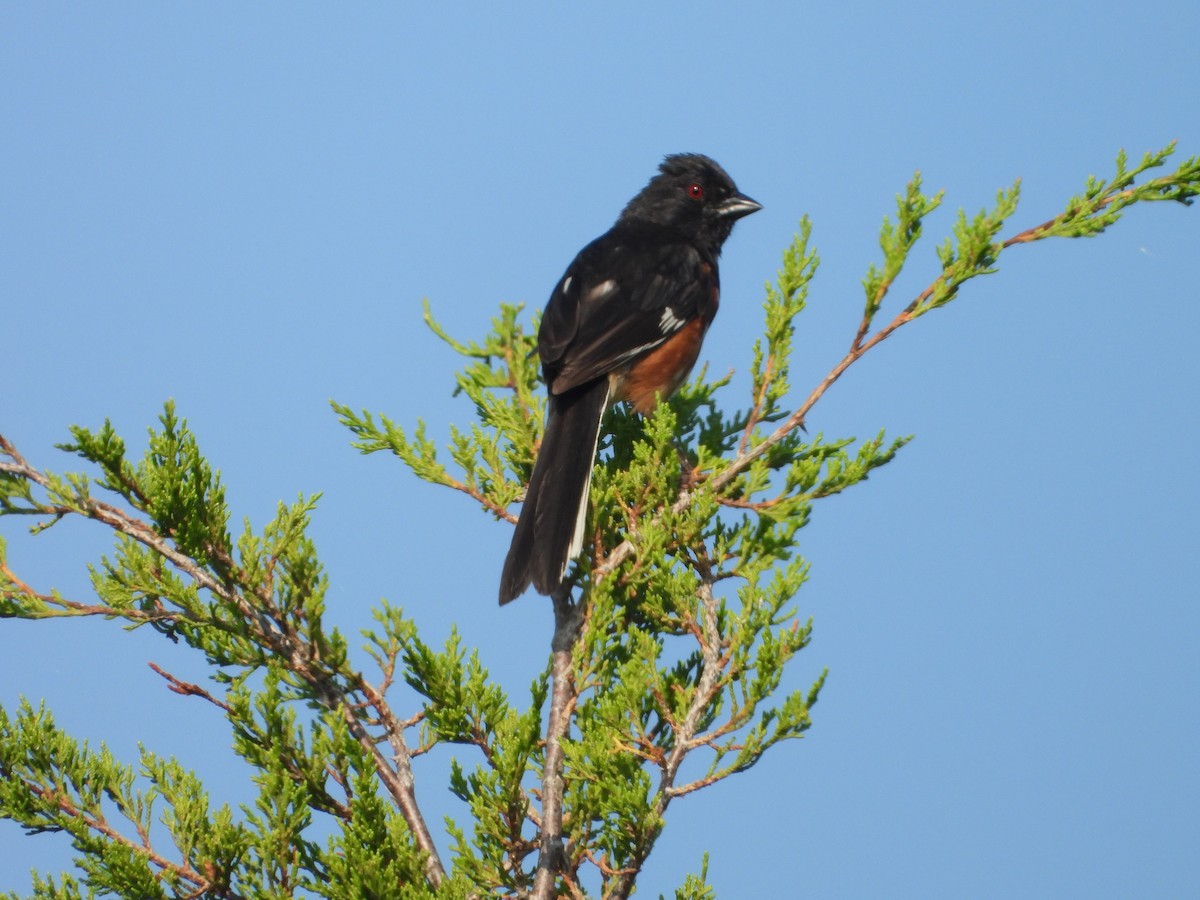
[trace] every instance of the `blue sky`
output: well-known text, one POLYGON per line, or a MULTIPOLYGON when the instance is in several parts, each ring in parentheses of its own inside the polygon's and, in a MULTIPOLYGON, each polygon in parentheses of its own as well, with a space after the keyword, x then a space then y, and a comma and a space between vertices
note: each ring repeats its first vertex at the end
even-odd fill
MULTIPOLYGON (((892 296, 902 304, 937 274, 934 250, 960 206, 975 211, 1020 176, 1024 197, 1008 234, 1054 215, 1091 173, 1106 177, 1118 147, 1137 155, 1178 138, 1182 156, 1200 153, 1200 6, 1185 1, 1142 7, 1102 3, 741 4, 471 5, 7 4, 0 11, 0 196, 0 289, 4 359, 0 430, 42 467, 70 467, 52 447, 72 425, 112 421, 135 446, 171 397, 224 477, 234 513, 262 526, 279 500, 323 490, 313 531, 332 579, 329 620, 355 634, 380 596, 404 606, 434 643, 454 624, 516 697, 546 660, 551 614, 533 594, 501 611, 493 598, 510 531, 456 495, 413 481, 395 461, 357 456, 327 406, 330 398, 445 434, 447 422, 469 422, 469 406, 451 396, 453 355, 420 325, 422 297, 453 335, 481 337, 501 301, 541 305, 574 252, 607 227, 666 152, 699 151, 714 156, 765 210, 739 224, 723 255, 723 305, 701 357, 744 392, 765 280, 806 212, 823 261, 797 339, 794 388, 801 398, 846 351, 861 313, 861 277, 878 255, 878 225, 915 169, 947 195, 892 296)), ((804 538, 813 576, 795 600, 816 634, 789 677, 792 688, 832 669, 808 738, 775 750, 755 771, 677 803, 640 886, 647 897, 671 892, 710 849, 710 879, 722 897, 1180 897, 1200 884, 1200 706, 1197 416, 1200 210, 1160 205, 1135 211, 1100 239, 1019 247, 953 304, 894 335, 837 384, 808 418, 809 430, 832 435, 916 434, 914 442, 868 483, 819 505, 804 538)), ((248 799, 247 774, 229 762, 227 730, 210 709, 167 692, 147 661, 199 681, 200 661, 148 633, 123 634, 109 622, 0 623, 0 704, 44 697, 62 725, 133 760, 138 742, 198 768, 218 802, 248 799)), ((86 568, 109 544, 100 531, 68 523, 32 541, 6 522, 12 564, 38 586, 86 597, 86 568)), ((27 890, 29 867, 59 871, 70 859, 67 841, 0 824, 0 890, 27 890)), ((417 776, 433 820, 461 812, 443 790, 449 755, 434 755, 417 776)))

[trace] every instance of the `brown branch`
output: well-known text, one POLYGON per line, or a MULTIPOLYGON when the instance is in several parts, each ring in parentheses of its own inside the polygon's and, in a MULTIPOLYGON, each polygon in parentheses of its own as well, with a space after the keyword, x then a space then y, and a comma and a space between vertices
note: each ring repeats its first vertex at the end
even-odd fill
POLYGON ((872 304, 874 310, 864 314, 851 345, 851 351, 860 347, 869 330, 875 314, 878 310, 891 286, 893 280, 888 280, 881 283, 872 304))
POLYGON ((572 900, 586 900, 586 895, 576 880, 569 874, 564 871, 561 875, 572 900))
POLYGON ((759 511, 769 509, 791 498, 785 494, 781 494, 771 499, 759 501, 749 501, 738 498, 721 496, 717 498, 717 502, 721 505, 737 508, 748 509, 759 511))
POLYGON ((721 780, 729 774, 728 772, 723 772, 690 782, 681 786, 668 789, 668 795, 673 798, 680 797, 709 786, 721 780))
POLYGON ((738 450, 739 454, 744 453, 748 445, 754 429, 760 420, 761 412, 770 383, 772 377, 775 359, 773 355, 769 353, 764 367, 761 385, 747 419, 747 423, 740 440, 738 450))
POLYGON ((331 710, 340 712, 351 733, 372 758, 381 781, 399 809, 419 849, 427 854, 424 865, 425 874, 436 889, 445 878, 445 871, 432 836, 417 802, 410 754, 396 719, 389 706, 360 675, 355 686, 366 695, 383 723, 388 742, 394 753, 394 767, 379 748, 378 741, 368 730, 336 682, 327 674, 314 672, 307 665, 293 669, 310 684, 323 704, 331 710))
MULTIPOLYGON (((0 452, 12 459, 13 463, 0 463, 0 471, 8 471, 23 477, 28 477, 23 470, 28 470, 37 474, 28 464, 10 441, 0 434, 0 452)), ((33 479, 45 487, 44 476, 42 480, 33 479)))
POLYGON ((563 842, 563 799, 565 791, 563 776, 564 753, 563 742, 567 735, 577 696, 572 675, 573 649, 583 623, 583 600, 578 605, 571 602, 569 586, 560 589, 552 596, 555 618, 555 630, 552 642, 552 694, 546 734, 542 777, 539 857, 531 896, 532 900, 552 900, 558 873, 564 868, 565 856, 563 842))
MULTIPOLYGON (((868 352, 913 318, 912 313, 923 300, 928 298, 940 282, 940 277, 928 287, 890 322, 868 340, 852 349, 840 360, 811 392, 804 402, 773 432, 761 442, 738 456, 720 473, 697 483, 707 485, 712 492, 718 493, 741 474, 756 460, 798 428, 802 428, 809 412, 846 370, 868 352)), ((593 578, 600 579, 608 575, 633 554, 633 543, 628 538, 609 553, 602 564, 594 569, 593 578)), ((689 506, 695 493, 695 488, 682 489, 670 510, 677 515, 689 506)))
POLYGON ((83 616, 103 616, 109 618, 121 618, 137 622, 174 622, 187 617, 184 612, 174 613, 160 609, 150 613, 140 609, 112 607, 100 604, 89 604, 37 591, 26 583, 4 562, 0 562, 0 573, 18 589, 16 591, 0 590, 0 594, 12 598, 29 597, 51 606, 58 607, 64 612, 46 612, 44 617, 83 616))
POLYGON ((447 474, 442 482, 446 486, 466 494, 471 497, 498 517, 513 524, 517 522, 517 517, 508 511, 507 508, 494 501, 475 488, 471 487, 447 474))
POLYGON ((53 599, 45 596, 36 592, 13 572, 8 566, 6 561, 0 561, 0 571, 6 579, 16 586, 19 592, 25 595, 34 597, 45 602, 53 599))
MULTIPOLYGON (((661 821, 674 795, 673 785, 685 757, 695 746, 692 741, 704 712, 721 689, 723 672, 730 657, 721 654, 721 639, 717 621, 717 601, 712 592, 713 579, 711 569, 704 560, 696 560, 695 564, 703 579, 698 590, 702 608, 702 637, 697 638, 704 656, 700 676, 685 718, 677 726, 674 746, 660 765, 661 774, 654 809, 655 818, 661 821)), ((639 844, 611 890, 604 897, 618 900, 628 898, 634 890, 636 877, 653 847, 657 835, 654 831, 647 840, 639 844)))
POLYGON ((149 662, 148 666, 156 673, 168 681, 170 690, 184 696, 198 696, 208 701, 221 709, 227 714, 232 714, 232 708, 223 701, 215 697, 208 691, 196 684, 184 681, 172 675, 153 662, 149 662))
POLYGON ((584 850, 584 857, 595 866, 604 878, 610 878, 630 874, 636 874, 635 870, 628 868, 615 868, 607 862, 607 853, 603 853, 599 859, 589 850, 584 850))
MULTIPOLYGON (((1019 244, 1032 242, 1043 238, 1044 234, 1062 221, 1072 218, 1080 212, 1079 208, 1074 207, 1037 225, 1020 232, 1001 243, 1002 249, 1019 244)), ((1117 201, 1127 199, 1135 193, 1137 189, 1131 187, 1096 201, 1095 208, 1088 212, 1088 217, 1117 201)), ((1160 183, 1173 181, 1172 176, 1168 175, 1158 179, 1153 179, 1140 189, 1160 183)))
MULTIPOLYGON (((143 856, 162 871, 168 871, 178 878, 196 887, 196 892, 190 896, 203 896, 213 889, 211 881, 185 863, 181 864, 174 863, 155 852, 149 844, 144 841, 140 843, 132 840, 111 826, 103 816, 92 816, 77 807, 64 792, 51 790, 21 778, 23 786, 40 799, 54 804, 61 812, 108 839, 122 845, 143 856)), ((242 896, 226 889, 219 895, 233 900, 243 900, 242 896)), ((144 831, 138 826, 139 833, 144 831)))

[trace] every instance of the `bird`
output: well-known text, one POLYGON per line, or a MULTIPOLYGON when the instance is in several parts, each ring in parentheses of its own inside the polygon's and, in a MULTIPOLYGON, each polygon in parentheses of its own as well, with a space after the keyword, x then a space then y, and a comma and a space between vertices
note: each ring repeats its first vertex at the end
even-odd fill
POLYGON ((499 592, 500 606, 515 600, 531 584, 541 594, 551 595, 561 590, 570 562, 582 550, 591 479, 603 416, 608 406, 624 400, 642 415, 676 391, 692 370, 719 303, 718 256, 736 221, 763 206, 739 191, 728 173, 710 157, 693 153, 666 155, 655 176, 628 202, 611 228, 580 251, 558 281, 543 312, 536 343, 549 400, 544 432, 503 569, 499 592))

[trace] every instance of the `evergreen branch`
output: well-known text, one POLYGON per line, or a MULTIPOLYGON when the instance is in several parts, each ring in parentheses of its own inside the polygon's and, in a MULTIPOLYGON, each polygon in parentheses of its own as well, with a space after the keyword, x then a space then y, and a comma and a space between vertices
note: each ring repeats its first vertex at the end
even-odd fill
MULTIPOLYGON (((192 885, 196 891, 184 896, 196 898, 209 895, 214 885, 189 866, 172 862, 153 850, 144 835, 142 841, 135 841, 111 826, 102 814, 89 814, 73 803, 65 793, 40 786, 23 778, 14 779, 44 805, 54 807, 64 816, 78 823, 90 831, 102 836, 108 841, 122 846, 150 862, 162 872, 169 872, 178 879, 192 885)), ((225 889, 214 895, 231 900, 244 900, 241 895, 225 889)))
POLYGON ((241 900, 242 895, 229 887, 237 862, 240 837, 233 829, 218 832, 203 806, 167 787, 145 794, 133 791, 134 770, 115 761, 106 748, 95 753, 60 730, 44 707, 34 708, 23 699, 15 716, 0 710, 0 809, 29 833, 60 830, 69 833, 77 850, 103 861, 107 867, 98 881, 101 886, 126 896, 160 896, 163 882, 173 887, 188 886, 187 897, 211 896, 241 900), (201 835, 215 840, 197 843, 172 833, 183 859, 176 863, 155 850, 149 835, 154 798, 161 797, 170 805, 163 822, 183 816, 191 818, 191 836, 201 835), (137 835, 128 835, 111 822, 105 812, 105 804, 111 802, 137 835), (193 855, 198 856, 198 868, 192 864, 193 855))
MULTIPOLYGON (((715 580, 711 567, 696 560, 703 579, 697 590, 702 609, 701 634, 697 636, 702 654, 700 677, 682 722, 674 723, 675 744, 660 765, 660 777, 653 808, 654 817, 661 822, 675 793, 674 784, 684 759, 695 746, 693 739, 705 714, 722 688, 722 677, 730 658, 721 654, 721 637, 718 625, 718 603, 711 590, 715 580)), ((605 894, 606 900, 624 900, 634 892, 636 879, 653 847, 657 834, 662 829, 657 829, 637 846, 634 857, 623 867, 615 882, 605 894)))
MULTIPOLYGON (((905 440, 855 442, 800 438, 807 415, 851 366, 902 326, 953 300, 967 281, 992 272, 1005 249, 1050 237, 1094 237, 1137 201, 1191 202, 1200 191, 1200 159, 1189 159, 1170 176, 1134 183, 1171 156, 1172 145, 1131 165, 1122 152, 1112 180, 1091 179, 1060 215, 1002 240, 999 235, 1016 208, 1019 184, 998 194, 994 206, 970 217, 960 211, 937 255, 942 271, 882 328, 876 321, 941 194, 927 198, 916 175, 880 231, 881 257, 863 280, 865 302, 847 352, 796 408, 785 408, 794 325, 817 264, 804 219, 775 284, 767 285, 765 337, 754 345, 748 410, 726 415, 716 408, 712 383, 689 388, 644 420, 618 408, 607 419, 613 437, 593 480, 592 569, 583 560, 567 583, 585 585, 577 603, 567 586, 553 598, 555 625, 549 668, 534 682, 529 709, 519 713, 453 633, 442 654, 426 647, 398 611, 381 613, 386 634, 367 638, 382 680, 373 682, 351 667, 338 630, 322 630, 326 579, 305 530, 314 499, 283 508, 263 533, 231 543, 221 481, 169 404, 143 464, 132 465, 115 430, 74 428, 68 449, 101 469, 96 479, 37 471, 0 435, 0 514, 44 517, 35 532, 75 514, 101 523, 117 536, 118 554, 91 571, 99 604, 36 592, 9 567, 0 541, 0 616, 102 615, 152 627, 203 651, 212 664, 237 668, 224 699, 150 664, 175 693, 206 698, 231 720, 240 754, 258 769, 259 797, 226 857, 205 856, 194 815, 176 775, 143 754, 142 774, 156 786, 145 798, 111 773, 103 797, 82 777, 39 776, 37 765, 1 781, 36 806, 29 828, 69 830, 100 872, 123 852, 148 889, 130 895, 161 896, 160 884, 198 896, 229 896, 228 881, 252 848, 261 873, 246 865, 238 889, 253 896, 324 888, 357 897, 436 891, 452 896, 584 897, 579 870, 594 864, 606 898, 628 898, 662 830, 670 802, 753 766, 773 744, 802 735, 823 680, 771 707, 786 663, 808 643, 809 631, 787 606, 807 575, 795 541, 814 500, 840 492, 892 458, 905 440), (441 742, 477 748, 483 762, 469 775, 453 760, 449 783, 476 819, 471 841, 450 821, 455 874, 447 876, 415 798, 412 759, 441 742), (184 856, 180 864, 155 855, 150 839, 152 796, 167 798, 166 826, 184 856), (411 718, 400 719, 386 699, 398 675, 428 700, 411 718), (336 816, 341 829, 324 854, 306 834, 313 809, 336 816), (112 804, 132 823, 124 837, 103 816, 112 804), (685 779, 687 757, 710 755, 708 771, 685 779), (714 584, 740 579, 737 600, 714 597, 714 584), (299 701, 317 709, 308 726, 298 725, 299 701), (254 670, 265 669, 264 690, 245 687, 254 670), (93 486, 115 494, 115 505, 92 497, 93 486), (414 750, 406 733, 419 725, 414 750)), ((468 495, 488 513, 508 521, 537 449, 541 421, 534 335, 517 323, 520 307, 505 306, 484 343, 455 341, 424 307, 426 324, 467 362, 454 391, 474 404, 478 425, 450 431, 448 464, 420 422, 410 431, 333 404, 364 453, 388 449, 421 478, 468 495)), ((684 887, 688 897, 712 896, 702 874, 684 887)))
POLYGON ((1145 153, 1139 164, 1131 170, 1127 168, 1127 157, 1123 149, 1117 157, 1117 173, 1110 183, 1090 177, 1083 194, 1072 198, 1066 211, 1040 224, 1016 234, 1003 242, 1004 248, 1053 236, 1070 237, 1090 237, 1098 235, 1119 218, 1121 210, 1137 202, 1170 201, 1191 205, 1200 193, 1200 156, 1188 158, 1172 173, 1139 185, 1132 184, 1137 176, 1151 169, 1160 167, 1174 151, 1177 142, 1173 141, 1161 151, 1145 153))
POLYGON ((764 305, 766 349, 765 358, 761 339, 755 342, 751 369, 753 401, 743 429, 738 452, 745 452, 760 421, 776 419, 778 404, 789 389, 788 376, 795 319, 806 307, 808 286, 819 265, 819 257, 808 246, 812 225, 806 216, 801 219, 800 228, 783 255, 783 267, 777 274, 776 284, 767 283, 764 305))
MULTIPOLYGON (((1200 156, 1187 159, 1172 173, 1138 186, 1131 186, 1136 175, 1162 164, 1175 148, 1174 141, 1161 151, 1146 154, 1139 166, 1129 171, 1123 150, 1117 158, 1117 176, 1109 183, 1090 178, 1083 196, 1072 200, 1065 212, 999 243, 995 236, 1015 207, 1019 187, 999 192, 996 209, 968 221, 961 211, 955 229, 957 248, 948 240, 939 250, 944 271, 889 322, 865 340, 855 336, 850 349, 811 391, 805 400, 766 438, 738 454, 722 471, 693 485, 683 486, 668 511, 674 517, 693 504, 699 490, 720 495, 757 460, 792 437, 803 426, 811 410, 852 365, 902 327, 927 312, 953 300, 961 284, 979 275, 993 273, 995 260, 1005 249, 1054 236, 1085 237, 1097 235, 1118 219, 1122 210, 1136 202, 1170 200, 1190 205, 1200 193, 1200 156)), ((610 551, 593 572, 594 579, 607 577, 634 554, 634 542, 628 537, 610 551)), ((883 276, 876 283, 881 286, 890 283, 883 276)), ((869 303, 868 314, 875 315, 869 303)))
POLYGON ((171 625, 187 617, 185 612, 169 612, 158 603, 152 613, 141 609, 121 608, 103 604, 91 604, 64 598, 56 592, 49 594, 36 591, 17 576, 9 566, 5 557, 3 541, 0 539, 0 617, 16 617, 28 619, 36 619, 58 617, 93 616, 125 619, 135 624, 154 623, 171 625))
POLYGON ((905 196, 897 196, 897 223, 894 227, 886 216, 881 230, 880 245, 884 253, 883 270, 878 270, 872 264, 863 283, 867 298, 864 314, 851 345, 852 349, 860 346, 868 333, 874 318, 895 279, 899 274, 913 246, 921 235, 923 218, 940 205, 944 191, 927 198, 921 191, 921 177, 918 171, 907 186, 905 196))
MULTIPOLYGON (((409 438, 403 428, 382 415, 378 426, 369 411, 356 412, 347 406, 331 400, 331 405, 342 424, 354 432, 358 439, 352 445, 362 453, 367 454, 387 450, 400 459, 422 480, 447 487, 467 495, 498 517, 515 524, 516 518, 507 508, 474 484, 455 477, 437 459, 437 448, 425 435, 424 423, 419 421, 413 437, 409 438)), ((477 448, 478 442, 466 441, 454 455, 460 463, 477 448)))
POLYGON ((376 738, 368 731, 351 703, 332 675, 316 670, 306 662, 294 660, 289 668, 309 685, 316 697, 325 708, 340 715, 351 734, 371 759, 380 780, 402 814, 420 849, 428 855, 425 864, 426 875, 435 888, 445 879, 445 872, 432 837, 416 799, 411 759, 402 735, 388 731, 388 738, 395 754, 393 765, 379 748, 376 738))
MULTIPOLYGON (((401 731, 385 728, 394 755, 394 765, 378 747, 378 742, 365 725, 341 681, 348 678, 354 687, 354 677, 339 669, 333 672, 323 660, 319 639, 311 640, 300 626, 276 601, 270 584, 271 570, 264 573, 266 580, 257 585, 241 586, 232 558, 218 547, 208 546, 210 564, 221 567, 227 573, 221 577, 177 547, 152 526, 120 508, 90 497, 82 480, 72 482, 73 493, 66 494, 60 484, 28 463, 11 442, 0 434, 0 453, 11 461, 0 461, 0 472, 35 485, 60 498, 59 503, 45 504, 31 501, 33 510, 61 517, 76 514, 98 522, 167 560, 201 589, 207 591, 228 607, 236 610, 248 635, 286 665, 308 688, 319 704, 341 717, 352 736, 373 761, 378 777, 402 814, 420 849, 426 854, 425 873, 435 888, 446 876, 435 844, 416 799, 411 762, 401 731)), ((17 593, 7 588, 3 594, 6 603, 23 594, 69 610, 69 614, 112 615, 134 621, 178 623, 189 618, 182 613, 150 614, 132 608, 92 607, 31 592, 4 567, 3 578, 18 586, 17 593)), ((378 695, 368 693, 378 717, 393 723, 394 719, 378 695)), ((216 620, 204 624, 228 628, 216 620)), ((296 613, 302 619, 306 614, 302 607, 296 613)))
POLYGON ((566 855, 563 843, 563 800, 565 788, 563 776, 564 763, 563 744, 569 732, 576 696, 572 673, 573 651, 583 625, 583 604, 572 604, 569 587, 565 587, 552 597, 555 617, 555 630, 552 642, 552 688, 550 709, 547 722, 542 774, 539 855, 531 899, 548 900, 556 896, 555 887, 558 875, 565 866, 566 855))
MULTIPOLYGON (((247 620, 255 621, 258 615, 245 598, 218 579, 190 557, 179 551, 149 525, 117 507, 94 499, 80 492, 72 505, 36 505, 39 511, 47 514, 66 515, 74 513, 99 522, 141 544, 170 562, 187 575, 198 585, 224 601, 236 607, 247 620)), ((0 434, 0 452, 12 459, 11 463, 0 462, 0 470, 17 476, 47 490, 52 490, 51 478, 31 465, 18 452, 13 444, 0 434)))
POLYGON ((172 675, 153 662, 147 664, 154 672, 167 681, 171 691, 182 696, 197 696, 207 700, 212 704, 223 710, 228 715, 233 715, 233 709, 226 703, 195 683, 186 682, 172 675))

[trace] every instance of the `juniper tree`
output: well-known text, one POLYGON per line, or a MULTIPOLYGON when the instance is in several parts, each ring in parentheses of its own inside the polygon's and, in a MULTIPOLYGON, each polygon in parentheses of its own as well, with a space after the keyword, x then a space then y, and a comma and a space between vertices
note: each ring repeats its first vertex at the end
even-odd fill
MULTIPOLYGON (((1122 152, 1110 180, 1091 179, 1060 215, 1002 238, 1017 206, 1019 184, 998 193, 994 207, 959 218, 937 252, 930 285, 880 325, 893 283, 912 255, 927 216, 943 201, 914 176, 880 230, 881 259, 866 271, 862 317, 849 323, 850 348, 799 404, 789 409, 791 340, 819 262, 804 218, 773 283, 766 284, 764 333, 750 350, 750 396, 731 398, 728 380, 699 376, 644 419, 620 407, 609 412, 592 488, 589 538, 563 592, 553 598, 551 652, 524 696, 511 696, 490 679, 485 662, 453 634, 440 641, 421 636, 403 609, 382 602, 360 637, 373 666, 365 672, 350 661, 351 638, 323 624, 328 581, 307 530, 317 497, 282 504, 265 528, 234 530, 220 476, 170 402, 137 460, 112 427, 72 427, 60 449, 84 461, 87 473, 49 471, 0 436, 0 515, 30 518, 34 536, 67 517, 87 520, 113 535, 113 550, 90 568, 94 598, 76 599, 25 581, 0 552, 0 616, 32 620, 97 616, 128 627, 145 626, 200 653, 213 670, 210 684, 192 684, 158 668, 175 693, 195 698, 228 722, 235 751, 254 773, 257 801, 239 810, 212 801, 195 775, 149 748, 124 762, 65 733, 45 706, 27 701, 0 711, 0 813, 33 834, 59 830, 71 836, 80 875, 34 876, 36 897, 378 897, 583 896, 586 882, 607 898, 629 897, 677 798, 715 788, 809 728, 825 675, 806 689, 779 694, 783 670, 810 641, 811 626, 792 605, 809 569, 798 542, 814 504, 863 481, 904 447, 907 437, 855 440, 804 431, 806 416, 847 368, 902 327, 955 299, 966 281, 995 271, 1004 251, 1048 238, 1098 236, 1135 203, 1162 200, 1190 203, 1200 188, 1200 158, 1187 159, 1173 173, 1149 178, 1173 154, 1173 144, 1131 166, 1122 152), (457 746, 447 789, 468 807, 471 821, 447 822, 449 857, 444 859, 414 792, 423 756, 438 745, 457 746)), ((453 432, 445 455, 425 432, 341 403, 333 407, 362 453, 390 452, 418 478, 459 491, 495 520, 511 521, 536 453, 545 408, 533 351, 537 325, 517 306, 504 305, 482 341, 458 341, 425 312, 427 325, 464 359, 454 387, 472 401, 476 421, 453 432)), ((712 897, 702 870, 678 889, 677 898, 712 897)))

